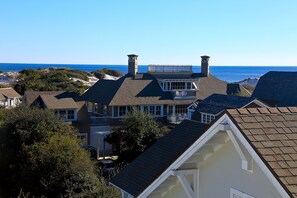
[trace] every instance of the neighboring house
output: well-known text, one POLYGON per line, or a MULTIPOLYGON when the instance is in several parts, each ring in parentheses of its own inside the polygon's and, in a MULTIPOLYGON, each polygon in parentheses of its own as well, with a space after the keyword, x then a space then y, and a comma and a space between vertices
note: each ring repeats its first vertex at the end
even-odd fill
POLYGON ((218 79, 209 73, 209 56, 201 56, 201 73, 194 73, 191 65, 149 65, 147 73, 138 73, 138 56, 133 54, 128 56, 128 74, 117 80, 100 80, 82 95, 82 99, 86 101, 89 111, 93 113, 91 131, 91 145, 96 147, 103 142, 104 137, 110 133, 112 127, 120 125, 120 119, 125 118, 130 111, 134 108, 147 112, 156 118, 171 123, 180 123, 183 119, 187 118, 187 107, 198 99, 203 99, 214 93, 226 94, 228 90, 227 83, 218 79))
POLYGON ((14 107, 21 103, 20 98, 21 100, 21 97, 14 89, 10 87, 11 88, 0 88, 0 106, 3 106, 7 108, 14 107))
POLYGON ((230 95, 214 94, 201 101, 193 103, 188 109, 189 118, 203 123, 208 124, 210 123, 226 109, 234 109, 249 108, 264 107, 268 107, 266 104, 254 98, 250 97, 245 97, 230 95))
POLYGON ((290 106, 297 106, 297 72, 282 72, 270 71, 261 77, 254 91, 252 96, 259 99, 264 101, 272 106, 277 106, 281 107, 290 106))
POLYGON ((122 190, 122 197, 171 197, 208 198, 212 197, 235 198, 276 198, 297 197, 297 107, 286 108, 257 108, 228 110, 223 114, 210 126, 194 121, 186 120, 166 135, 160 139, 146 151, 126 167, 109 182, 122 190))
POLYGON ((79 133, 79 137, 81 140, 82 144, 87 145, 89 144, 89 138, 90 124, 88 112, 84 101, 80 101, 80 97, 77 93, 73 92, 57 91, 26 91, 23 99, 25 104, 29 106, 39 106, 37 107, 53 110, 55 114, 62 118, 65 122, 69 122, 78 129, 79 133))

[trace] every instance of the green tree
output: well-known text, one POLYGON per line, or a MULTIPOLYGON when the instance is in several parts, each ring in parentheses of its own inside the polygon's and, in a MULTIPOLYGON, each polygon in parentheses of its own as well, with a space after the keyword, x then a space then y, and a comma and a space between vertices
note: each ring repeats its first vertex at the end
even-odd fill
POLYGON ((123 126, 118 128, 114 129, 112 134, 106 138, 106 141, 115 145, 117 149, 119 157, 119 161, 129 162, 133 160, 154 143, 169 130, 166 127, 159 125, 154 118, 150 115, 146 113, 134 109, 128 116, 128 117, 123 120, 123 126))
POLYGON ((120 77, 124 75, 123 73, 117 70, 107 69, 109 68, 102 68, 104 69, 96 70, 91 72, 93 75, 99 79, 103 79, 105 76, 105 74, 117 77, 120 77))
POLYGON ((78 93, 82 93, 89 87, 83 84, 83 83, 71 80, 70 78, 76 78, 88 81, 88 77, 92 74, 82 71, 78 70, 73 70, 64 68, 58 69, 51 68, 49 69, 40 69, 36 70, 32 69, 25 69, 20 72, 22 74, 18 78, 20 79, 15 83, 14 88, 17 92, 23 95, 25 91, 29 90, 40 91, 74 91, 78 93))
POLYGON ((0 113, 0 121, 2 121, 0 132, 0 197, 16 197, 21 192, 25 195, 38 197, 42 196, 53 197, 99 197, 104 194, 104 197, 119 197, 119 192, 113 188, 109 187, 98 178, 94 167, 94 163, 89 158, 89 154, 81 148, 77 140, 75 132, 72 128, 57 117, 52 111, 40 109, 31 109, 27 107, 21 106, 14 109, 4 109, 4 116, 0 113))

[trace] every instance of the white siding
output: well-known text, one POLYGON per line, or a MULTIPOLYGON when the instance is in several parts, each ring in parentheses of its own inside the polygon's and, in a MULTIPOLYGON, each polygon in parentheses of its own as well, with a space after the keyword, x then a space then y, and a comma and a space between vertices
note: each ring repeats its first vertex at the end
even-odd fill
POLYGON ((201 190, 200 193, 201 197, 230 197, 230 188, 233 188, 250 195, 255 197, 262 198, 268 198, 281 197, 280 195, 268 179, 261 170, 259 166, 255 162, 254 164, 252 173, 244 170, 241 167, 241 160, 234 147, 230 140, 224 147, 212 156, 207 161, 200 170, 201 179, 200 180, 200 186, 201 190))
MULTIPOLYGON (((111 130, 111 127, 109 126, 92 126, 90 130, 90 145, 95 147, 96 149, 97 147, 97 151, 102 152, 104 148, 104 139, 106 136, 106 135, 110 134, 111 130)), ((106 154, 110 153, 112 149, 112 145, 111 145, 106 142, 105 143, 105 148, 106 154)))
MULTIPOLYGON (((231 188, 233 188, 256 198, 277 198, 281 197, 280 195, 272 184, 261 170, 259 166, 254 162, 253 167, 253 172, 244 171, 241 167, 241 160, 234 147, 231 141, 228 141, 220 150, 215 153, 199 168, 200 172, 200 176, 199 180, 200 184, 199 198, 218 198, 216 197, 229 198, 230 196, 230 192, 231 188)), ((175 187, 165 194, 164 198, 186 197, 186 195, 179 182, 175 187)))

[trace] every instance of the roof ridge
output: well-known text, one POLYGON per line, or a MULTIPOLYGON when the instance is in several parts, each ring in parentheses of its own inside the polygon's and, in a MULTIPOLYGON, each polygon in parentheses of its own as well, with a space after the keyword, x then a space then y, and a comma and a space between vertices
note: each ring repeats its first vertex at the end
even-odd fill
POLYGON ((233 109, 226 109, 226 112, 230 115, 240 115, 244 114, 248 115, 261 114, 275 114, 292 113, 297 113, 297 107, 256 107, 258 108, 254 108, 238 109, 239 108, 233 109))

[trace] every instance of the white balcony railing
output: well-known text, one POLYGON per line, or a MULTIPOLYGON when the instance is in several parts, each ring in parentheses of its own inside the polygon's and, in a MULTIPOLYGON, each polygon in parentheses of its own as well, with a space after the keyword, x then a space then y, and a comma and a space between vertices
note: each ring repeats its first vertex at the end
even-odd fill
POLYGON ((167 114, 167 118, 168 122, 172 123, 176 123, 177 124, 184 120, 185 119, 189 118, 188 117, 187 113, 185 113, 183 114, 168 115, 167 114))

